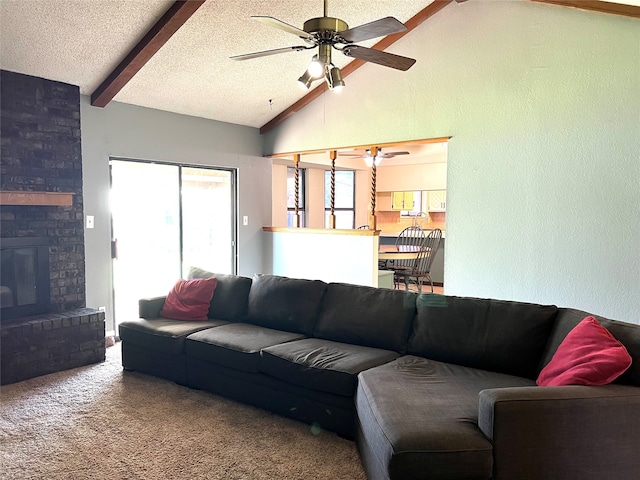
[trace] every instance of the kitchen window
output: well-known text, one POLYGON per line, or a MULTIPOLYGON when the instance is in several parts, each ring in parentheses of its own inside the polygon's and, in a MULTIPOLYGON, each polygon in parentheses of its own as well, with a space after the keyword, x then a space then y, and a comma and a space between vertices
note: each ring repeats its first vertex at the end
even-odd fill
MULTIPOLYGON (((334 211, 336 218, 336 229, 353 229, 355 226, 355 171, 335 171, 335 198, 334 211)), ((325 228, 329 228, 329 220, 331 212, 331 171, 325 171, 325 228)))

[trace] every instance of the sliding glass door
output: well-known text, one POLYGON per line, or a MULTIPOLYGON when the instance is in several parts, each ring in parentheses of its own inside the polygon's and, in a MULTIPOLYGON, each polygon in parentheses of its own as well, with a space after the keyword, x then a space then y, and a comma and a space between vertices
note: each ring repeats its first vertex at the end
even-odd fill
POLYGON ((114 314, 116 324, 127 319, 138 317, 138 302, 140 298, 166 295, 178 278, 185 278, 191 266, 219 273, 236 273, 235 224, 235 172, 230 170, 184 166, 114 159, 110 161, 114 314))
POLYGON ((232 186, 232 171, 185 167, 182 170, 182 233, 183 247, 182 275, 186 277, 189 267, 194 266, 216 273, 235 273, 235 248, 231 248, 234 243, 234 198, 232 186))

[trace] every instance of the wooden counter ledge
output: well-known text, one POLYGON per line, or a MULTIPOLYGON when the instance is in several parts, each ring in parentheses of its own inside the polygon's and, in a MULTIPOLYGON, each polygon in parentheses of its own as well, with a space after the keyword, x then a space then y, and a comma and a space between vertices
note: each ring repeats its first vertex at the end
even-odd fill
POLYGON ((263 227, 263 231, 268 232, 294 233, 297 234, 322 234, 339 235, 362 236, 380 236, 380 230, 369 230, 347 229, 327 229, 307 228, 277 227, 263 227))

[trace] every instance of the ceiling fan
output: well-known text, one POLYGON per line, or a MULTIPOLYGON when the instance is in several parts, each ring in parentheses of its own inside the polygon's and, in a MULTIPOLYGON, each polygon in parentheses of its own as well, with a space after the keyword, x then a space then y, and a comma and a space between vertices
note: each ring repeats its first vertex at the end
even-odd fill
POLYGON ((340 19, 327 16, 327 8, 328 0, 324 0, 324 6, 323 17, 313 18, 305 21, 303 30, 270 16, 251 16, 256 20, 267 25, 295 35, 304 41, 307 45, 299 45, 233 56, 229 58, 236 60, 245 60, 292 51, 299 51, 318 48, 318 52, 314 55, 308 68, 297 81, 308 90, 314 81, 324 78, 331 90, 339 91, 345 86, 340 69, 333 64, 331 58, 332 48, 341 52, 346 56, 404 71, 408 70, 417 60, 410 58, 360 46, 354 43, 378 37, 406 31, 408 27, 393 17, 387 17, 352 28, 348 27, 347 23, 340 19))
POLYGON ((347 156, 359 158, 363 158, 369 167, 370 166, 375 163, 376 166, 378 166, 382 159, 392 158, 399 155, 408 155, 411 153, 406 151, 388 152, 383 153, 379 148, 374 160, 370 149, 366 149, 364 154, 339 153, 340 156, 347 156))

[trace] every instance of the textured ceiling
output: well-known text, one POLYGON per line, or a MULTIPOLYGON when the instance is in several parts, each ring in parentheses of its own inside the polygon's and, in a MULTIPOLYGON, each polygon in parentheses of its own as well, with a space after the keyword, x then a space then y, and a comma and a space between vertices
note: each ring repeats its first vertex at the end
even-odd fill
MULTIPOLYGON (((296 80, 306 68, 313 51, 292 52, 244 61, 231 61, 228 56, 301 44, 297 37, 250 19, 251 15, 272 16, 302 29, 304 20, 323 15, 323 0, 207 0, 195 13, 115 97, 115 101, 260 128, 307 93, 298 87, 296 80)), ((78 85, 82 94, 90 95, 172 5, 174 0, 0 0, 0 68, 16 72, 78 85)), ((341 18, 353 27, 387 16, 394 16, 404 23, 432 2, 432 0, 328 0, 328 16, 341 18)), ((334 50, 334 63, 341 68, 351 60, 334 50)), ((368 63, 361 67, 372 71, 386 67, 368 63)), ((618 3, 639 4, 640 0, 619 0, 618 3)), ((377 39, 359 44, 370 47, 377 39)), ((393 53, 404 54, 391 46, 393 53)), ((349 77, 345 81, 349 89, 349 77)))
MULTIPOLYGON (((115 101, 255 127, 262 126, 305 94, 297 85, 297 79, 305 69, 314 51, 293 52, 244 61, 229 60, 232 55, 302 44, 299 38, 250 19, 251 15, 273 16, 300 29, 305 20, 323 15, 323 0, 207 0, 195 13, 115 97, 115 101)), ((173 0, 0 0, 0 68, 78 85, 82 94, 90 95, 173 3, 173 0)), ((394 16, 404 23, 433 0, 328 0, 328 15, 343 19, 352 27, 387 16, 394 16)), ((341 68, 351 60, 334 50, 334 63, 341 68)), ((370 47, 378 39, 358 44, 370 47)), ((368 63, 363 68, 387 68, 368 63)))
POLYGON ((0 0, 0 65, 3 69, 59 81, 80 86, 82 94, 90 95, 93 91, 160 17, 173 2, 172 0, 113 0, 103 1, 81 0, 0 0))

